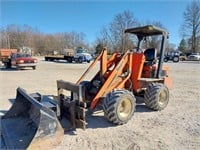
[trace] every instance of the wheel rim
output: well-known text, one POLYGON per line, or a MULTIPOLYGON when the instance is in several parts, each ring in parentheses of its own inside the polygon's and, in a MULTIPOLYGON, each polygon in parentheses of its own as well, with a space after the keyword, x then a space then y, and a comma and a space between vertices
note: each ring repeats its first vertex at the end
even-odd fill
POLYGON ((121 119, 129 117, 130 113, 131 115, 132 109, 132 104, 130 100, 126 98, 122 100, 121 100, 118 106, 117 113, 118 111, 119 116, 121 119))
POLYGON ((176 57, 175 56, 174 61, 178 61, 178 57, 176 57))
POLYGON ((166 104, 167 98, 167 92, 164 90, 162 90, 159 95, 159 105, 162 106, 166 104))

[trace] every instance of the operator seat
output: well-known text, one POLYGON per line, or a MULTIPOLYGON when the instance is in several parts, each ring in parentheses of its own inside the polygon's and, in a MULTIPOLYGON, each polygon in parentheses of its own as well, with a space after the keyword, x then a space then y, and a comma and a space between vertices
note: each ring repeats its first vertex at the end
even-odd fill
POLYGON ((157 60, 157 52, 156 48, 148 48, 150 49, 146 49, 144 52, 145 58, 145 65, 152 65, 156 64, 157 60))

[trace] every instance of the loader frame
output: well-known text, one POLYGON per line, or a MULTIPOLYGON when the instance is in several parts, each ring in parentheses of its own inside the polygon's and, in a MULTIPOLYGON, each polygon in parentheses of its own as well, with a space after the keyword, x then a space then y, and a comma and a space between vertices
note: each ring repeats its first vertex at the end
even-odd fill
POLYGON ((166 40, 169 34, 166 31, 156 27, 150 25, 142 27, 134 28, 125 30, 125 33, 129 33, 137 35, 138 39, 138 43, 136 51, 132 50, 128 50, 124 53, 115 52, 110 56, 107 55, 107 48, 104 48, 100 54, 91 64, 76 83, 67 82, 62 80, 57 80, 57 96, 45 96, 38 93, 27 94, 25 90, 21 88, 17 88, 17 96, 13 105, 9 111, 1 118, 1 122, 3 129, 2 135, 6 141, 6 147, 12 149, 16 148, 21 149, 46 149, 54 147, 60 143, 64 134, 63 129, 66 130, 78 128, 86 129, 86 111, 89 109, 93 109, 100 105, 103 108, 104 114, 110 122, 120 125, 127 123, 133 115, 136 103, 136 96, 142 98, 147 107, 154 110, 162 110, 167 106, 169 99, 169 90, 172 86, 172 82, 169 76, 169 67, 163 65, 163 60, 166 40), (157 58, 155 48, 146 49, 145 51, 141 51, 141 45, 146 36, 150 36, 153 35, 161 35, 162 37, 158 64, 154 63, 157 58), (100 68, 90 81, 85 81, 87 75, 97 63, 100 60, 100 68), (64 126, 62 122, 67 117, 70 121, 68 126, 64 126), (12 130, 12 126, 13 124, 20 128, 14 128, 17 130, 12 130), (153 57, 148 56, 149 51, 153 57))
POLYGON ((86 103, 83 101, 84 97, 84 86, 75 84, 61 80, 59 80, 57 81, 58 99, 59 109, 57 109, 57 116, 60 118, 65 117, 69 118, 70 122, 70 127, 63 128, 66 130, 77 128, 76 127, 84 129, 86 128, 86 118, 85 114, 86 108, 86 103), (69 97, 67 97, 64 93, 64 91, 69 91, 71 92, 71 96, 69 97))
POLYGON ((145 27, 134 28, 125 30, 125 33, 129 33, 136 34, 138 38, 138 45, 136 51, 128 50, 124 53, 115 52, 108 58, 107 52, 107 48, 103 48, 102 52, 100 54, 91 64, 76 83, 76 84, 59 80, 57 81, 58 91, 58 96, 60 108, 59 117, 66 113, 64 111, 68 110, 70 120, 72 128, 79 127, 85 129, 86 125, 85 112, 87 108, 93 109, 100 104, 107 94, 111 92, 115 89, 126 89, 130 91, 135 95, 138 95, 143 92, 150 83, 161 83, 165 85, 169 88, 171 88, 171 79, 168 75, 169 71, 168 67, 163 66, 163 60, 166 40, 168 35, 168 33, 161 29, 153 26, 143 26, 145 27), (145 53, 141 50, 141 46, 142 42, 146 36, 150 36, 153 35, 162 35, 159 60, 155 74, 155 76, 146 78, 142 77, 143 72, 146 62, 145 53), (89 83, 89 88, 87 87, 88 85, 81 83, 85 82, 85 78, 90 71, 94 68, 98 61, 100 62, 100 67, 99 71, 93 78, 89 83), (71 91, 71 97, 67 98, 63 94, 63 89, 66 90, 71 91), (98 80, 98 86, 92 83, 98 80), (94 89, 95 93, 90 93, 90 89, 94 89))

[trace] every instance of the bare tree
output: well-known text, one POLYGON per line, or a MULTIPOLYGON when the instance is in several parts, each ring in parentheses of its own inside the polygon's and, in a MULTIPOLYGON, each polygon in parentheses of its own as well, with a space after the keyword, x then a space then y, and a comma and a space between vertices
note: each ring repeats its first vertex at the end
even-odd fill
POLYGON ((189 4, 183 14, 184 20, 183 24, 181 28, 181 33, 183 37, 189 38, 190 44, 191 44, 191 48, 192 52, 196 52, 197 51, 200 44, 199 41, 200 43, 199 37, 200 39, 200 1, 198 0, 194 0, 189 4))
POLYGON ((80 33, 73 31, 72 32, 68 32, 64 33, 64 38, 67 49, 68 48, 76 49, 78 47, 87 47, 86 41, 86 37, 85 39, 86 35, 84 33, 80 32, 80 33))
POLYGON ((128 28, 131 28, 137 26, 139 24, 137 20, 134 17, 133 13, 129 11, 125 11, 121 13, 120 13, 115 16, 113 21, 110 24, 110 28, 109 28, 114 42, 117 43, 114 46, 114 48, 122 50, 123 52, 128 49, 131 48, 129 44, 130 44, 130 35, 128 34, 124 34, 124 30, 128 28))
POLYGON ((100 36, 98 38, 97 36, 96 43, 99 43, 96 45, 101 45, 101 47, 108 47, 109 49, 108 50, 110 51, 110 48, 113 47, 114 45, 113 40, 109 32, 108 28, 104 27, 103 27, 100 32, 100 36))
MULTIPOLYGON (((143 48, 152 47, 153 48, 157 48, 158 51, 160 49, 160 45, 161 41, 160 43, 161 38, 158 36, 150 36, 152 37, 148 37, 147 36, 146 41, 143 45, 143 48)), ((158 21, 147 21, 146 24, 142 24, 145 25, 153 25, 160 28, 165 29, 164 25, 160 22, 158 21)), ((166 49, 168 49, 167 47, 166 49)))
POLYGON ((5 29, 1 29, 1 36, 2 34, 1 43, 1 47, 8 48, 19 48, 23 46, 31 46, 31 45, 33 42, 32 32, 32 28, 30 26, 26 25, 21 26, 13 24, 12 25, 8 25, 5 29))
POLYGON ((98 36, 96 41, 97 45, 100 44, 107 47, 111 51, 116 50, 124 52, 126 50, 135 47, 132 45, 134 45, 131 39, 131 35, 129 34, 124 34, 124 30, 138 25, 138 22, 134 17, 133 13, 129 11, 125 11, 123 12, 118 14, 114 17, 113 21, 109 24, 108 28, 104 27, 102 29, 100 32, 100 36, 99 37, 98 36))
POLYGON ((1 48, 10 48, 10 38, 8 32, 7 33, 5 29, 1 29, 0 32, 0 44, 1 48))
MULTIPOLYGON (((130 11, 125 11, 123 12, 118 14, 114 17, 113 21, 109 24, 108 28, 104 27, 102 29, 100 32, 100 36, 98 36, 96 41, 97 45, 100 44, 104 46, 106 46, 110 49, 121 51, 123 52, 129 49, 131 49, 135 47, 136 45, 136 37, 130 34, 124 34, 124 30, 128 28, 132 28, 138 26, 140 26, 140 24, 134 16, 130 11)), ((150 37, 146 38, 146 42, 144 43, 143 48, 150 47, 154 47, 158 49, 159 51, 160 47, 160 38, 156 36, 152 36, 154 37, 150 37)), ((161 22, 157 21, 149 21, 146 23, 142 25, 146 25, 149 24, 154 25, 163 28, 165 28, 164 27, 161 22)))

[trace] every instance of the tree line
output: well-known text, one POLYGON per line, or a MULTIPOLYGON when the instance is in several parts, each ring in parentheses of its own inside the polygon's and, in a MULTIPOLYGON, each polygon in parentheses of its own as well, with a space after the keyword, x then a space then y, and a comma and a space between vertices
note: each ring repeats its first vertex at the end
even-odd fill
POLYGON ((21 25, 11 24, 13 25, 9 25, 5 28, 0 30, 1 40, 1 48, 14 48, 19 49, 25 46, 29 47, 33 50, 35 54, 39 54, 42 55, 50 53, 55 50, 59 51, 60 50, 67 48, 76 49, 74 48, 81 47, 87 48, 89 47, 87 42, 86 41, 86 36, 84 33, 80 32, 76 32, 74 31, 61 33, 49 34, 43 33, 36 29, 28 25, 21 25))
MULTIPOLYGON (((124 35, 124 29, 132 27, 140 26, 148 24, 151 24, 167 30, 163 24, 161 22, 157 21, 147 21, 146 23, 142 23, 135 18, 133 13, 129 11, 124 12, 116 15, 109 25, 102 28, 100 32, 100 34, 97 38, 97 42, 98 44, 96 48, 97 51, 101 50, 103 46, 106 46, 113 50, 118 49, 124 51, 128 49, 130 49, 136 46, 136 42, 135 44, 136 39, 132 36, 128 34, 124 35)), ((182 38, 177 49, 175 44, 167 42, 166 49, 166 51, 177 50, 178 50, 184 53, 200 52, 200 1, 198 0, 194 0, 188 5, 183 13, 183 24, 180 25, 180 35, 182 38)), ((156 37, 150 37, 152 38, 147 38, 146 42, 144 46, 149 47, 154 47, 158 49, 159 49, 160 38, 156 37)))
MULTIPOLYGON (((123 52, 129 49, 134 49, 137 45, 137 40, 135 36, 131 34, 124 34, 124 30, 128 28, 130 28, 147 25, 148 24, 154 25, 161 28, 165 29, 167 32, 167 30, 161 22, 157 21, 147 21, 146 23, 142 23, 137 20, 134 16, 134 14, 130 11, 125 11, 116 15, 111 23, 107 26, 102 28, 98 37, 97 38, 96 43, 98 43, 96 50, 97 52, 101 50, 104 46, 108 47, 111 51, 111 52, 116 50, 119 51, 119 50, 123 52)), ((143 42, 143 48, 152 47, 159 49, 158 50, 160 49, 161 37, 155 36, 151 36, 153 37, 147 37, 144 44, 143 42)), ((166 48, 168 52, 169 51, 176 48, 174 44, 170 44, 168 40, 166 48)))
MULTIPOLYGON (((75 49, 78 47, 83 47, 87 49, 93 50, 97 53, 102 50, 102 47, 108 47, 110 53, 116 50, 123 52, 136 46, 136 37, 129 34, 124 34, 125 29, 138 26, 142 26, 147 24, 151 24, 165 29, 165 26, 161 22, 157 21, 149 21, 142 23, 134 16, 133 12, 127 10, 121 13, 115 15, 109 24, 101 28, 97 36, 95 41, 92 46, 88 43, 86 38, 86 34, 82 32, 78 32, 74 31, 59 33, 50 34, 44 33, 35 28, 28 25, 15 25, 17 24, 9 25, 4 28, 0 28, 0 37, 1 35, 0 44, 0 48, 16 48, 18 49, 24 46, 31 47, 35 54, 39 54, 43 55, 49 53, 54 50, 58 51, 62 49, 67 48, 75 49)), ((200 0, 195 0, 190 3, 187 7, 183 13, 183 23, 180 28, 180 32, 182 39, 179 44, 178 49, 183 52, 196 52, 200 51, 200 0)), ((144 46, 154 47, 159 49, 160 38, 156 37, 150 37, 152 38, 147 38, 144 46)), ((175 44, 169 43, 169 40, 166 47, 167 51, 175 50, 175 44)))
MULTIPOLYGON (((113 20, 108 27, 102 28, 93 46, 89 46, 87 41, 86 36, 83 32, 75 32, 75 31, 60 33, 49 34, 43 33, 37 29, 34 28, 28 25, 17 25, 15 24, 9 25, 5 28, 0 28, 0 37, 1 35, 0 46, 2 48, 15 48, 19 49, 23 47, 29 47, 33 50, 34 54, 38 54, 43 55, 51 53, 56 50, 57 51, 67 48, 75 49, 78 47, 83 47, 92 51, 96 51, 97 54, 104 47, 108 47, 110 53, 116 50, 124 52, 126 50, 132 48, 136 46, 136 41, 135 37, 124 33, 124 29, 131 27, 140 26, 139 22, 134 19, 132 12, 128 11, 123 11, 125 12, 120 13, 115 16, 113 20)), ((151 45, 153 47, 158 47, 159 39, 154 37, 148 40, 148 45, 151 45)), ((159 22, 152 22, 151 24, 162 27, 164 26, 159 22)))

